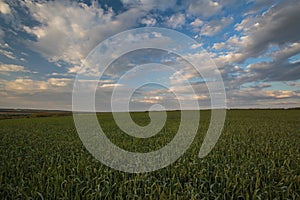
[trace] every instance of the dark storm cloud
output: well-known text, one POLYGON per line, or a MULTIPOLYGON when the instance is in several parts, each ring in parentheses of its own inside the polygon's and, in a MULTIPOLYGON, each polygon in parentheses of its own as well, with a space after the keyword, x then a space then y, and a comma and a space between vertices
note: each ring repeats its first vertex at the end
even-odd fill
POLYGON ((244 47, 241 52, 244 54, 244 60, 250 57, 254 57, 258 56, 263 52, 268 49, 270 45, 283 45, 288 43, 292 43, 296 42, 300 40, 300 28, 299 24, 300 18, 300 1, 296 0, 292 0, 288 1, 284 1, 276 5, 258 18, 256 23, 251 27, 247 29, 246 33, 249 37, 249 41, 244 43, 244 47))
POLYGON ((263 63, 259 63, 251 65, 249 72, 252 74, 252 78, 250 78, 254 81, 256 80, 271 81, 291 81, 300 79, 300 63, 276 62, 272 62, 266 63, 268 62, 261 62, 263 63))

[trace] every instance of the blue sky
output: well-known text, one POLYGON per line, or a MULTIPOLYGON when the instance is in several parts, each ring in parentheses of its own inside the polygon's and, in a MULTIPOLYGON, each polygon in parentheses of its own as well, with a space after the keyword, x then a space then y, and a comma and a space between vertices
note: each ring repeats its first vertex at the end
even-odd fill
MULTIPOLYGON (((300 1, 296 0, 273 1, 261 0, 249 0, 245 1, 233 0, 188 0, 184 1, 174 0, 144 0, 94 1, 6 1, 0 0, 0 108, 9 108, 72 109, 72 89, 76 74, 82 66, 87 55, 102 41, 122 31, 142 27, 154 27, 169 28, 183 33, 196 40, 202 48, 206 50, 221 72, 226 91, 227 101, 227 106, 233 108, 279 108, 300 107, 300 45, 300 1)), ((124 70, 124 63, 136 65, 152 61, 154 58, 167 60, 175 57, 159 52, 149 52, 145 51, 135 53, 126 58, 121 58, 114 63, 115 75, 124 70)), ((167 88, 159 87, 146 87, 137 91, 139 102, 149 105, 168 101, 173 103, 174 97, 167 88)), ((193 71, 183 71, 186 78, 192 82, 199 93, 199 103, 204 107, 208 107, 209 97, 203 88, 205 83, 190 75, 193 71)), ((107 89, 118 86, 114 77, 107 71, 107 77, 102 81, 97 102, 104 102, 109 101, 107 89)), ((152 76, 156 79, 160 78, 174 81, 174 76, 166 71, 152 76)), ((177 80, 176 87, 181 82, 177 80)))

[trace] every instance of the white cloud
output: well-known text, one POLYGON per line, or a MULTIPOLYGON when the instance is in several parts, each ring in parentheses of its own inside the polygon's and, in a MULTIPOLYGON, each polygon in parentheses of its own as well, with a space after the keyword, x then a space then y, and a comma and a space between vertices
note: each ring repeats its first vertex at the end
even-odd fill
POLYGON ((245 45, 247 44, 246 39, 250 37, 244 36, 240 36, 234 35, 230 37, 226 42, 231 49, 234 49, 241 48, 245 45))
POLYGON ((210 0, 198 1, 200 0, 194 0, 192 1, 188 1, 189 4, 187 12, 192 15, 197 16, 209 17, 217 13, 222 9, 222 5, 221 5, 217 2, 210 0))
POLYGON ((216 43, 213 45, 213 49, 220 50, 226 47, 226 44, 223 42, 219 42, 221 43, 216 43))
POLYGON ((79 71, 81 71, 79 70, 83 67, 77 65, 69 68, 68 69, 68 73, 77 73, 79 71))
POLYGON ((203 25, 203 21, 201 19, 197 18, 192 22, 189 24, 193 27, 193 31, 195 32, 199 32, 200 31, 200 27, 203 25))
POLYGON ((113 88, 122 86, 122 84, 109 83, 105 83, 101 85, 100 88, 113 88))
POLYGON ((2 0, 0 0, 0 13, 5 14, 11 14, 11 10, 8 4, 6 3, 2 0))
POLYGON ((0 62, 0 74, 6 73, 9 72, 30 72, 27 70, 25 70, 24 66, 17 65, 11 64, 1 64, 0 62))
POLYGON ((60 79, 52 78, 44 81, 38 80, 34 80, 29 77, 21 77, 13 80, 0 80, 0 93, 2 98, 0 98, 0 107, 5 108, 23 108, 46 109, 60 109, 64 110, 67 109, 71 109, 72 92, 72 80, 64 79, 66 78, 60 79))
POLYGON ((176 13, 178 14, 175 14, 167 18, 166 23, 167 26, 173 28, 173 29, 180 28, 186 23, 186 19, 184 14, 180 13, 176 13))
POLYGON ((137 102, 151 104, 156 104, 161 103, 164 98, 163 96, 151 96, 147 95, 147 96, 140 97, 138 98, 136 97, 131 100, 133 102, 137 102))
POLYGON ((18 78, 14 80, 2 80, 1 79, 0 84, 4 85, 4 87, 5 91, 10 92, 26 94, 31 94, 45 92, 70 92, 69 88, 65 86, 71 86, 72 80, 73 79, 63 78, 50 78, 44 81, 40 80, 34 80, 29 78, 25 78, 21 77, 23 78, 18 78))
MULTIPOLYGON (((0 54, 1 54, 10 59, 15 60, 18 58, 13 54, 13 52, 2 49, 0 49, 0 54)), ((5 47, 5 44, 4 45, 5 47)))
POLYGON ((140 9, 133 8, 121 14, 117 15, 110 9, 105 11, 97 5, 86 6, 86 4, 67 1, 49 1, 40 3, 31 1, 26 1, 22 4, 27 7, 34 18, 42 24, 31 28, 24 25, 24 29, 27 33, 35 35, 38 41, 29 41, 27 46, 40 53, 51 61, 56 62, 62 60, 75 65, 80 65, 82 61, 93 48, 100 42, 110 36, 137 24, 137 19, 145 14, 140 9))
MULTIPOLYGON (((122 0, 126 10, 122 13, 116 13, 110 8, 105 10, 96 4, 89 6, 85 4, 71 1, 35 1, 27 0, 17 4, 6 3, 0 0, 0 8, 1 16, 7 24, 13 22, 21 24, 17 13, 21 7, 17 9, 14 5, 22 5, 28 9, 29 13, 38 23, 26 23, 26 26, 22 25, 22 30, 36 37, 35 39, 26 43, 31 49, 39 53, 60 67, 61 60, 71 64, 66 74, 51 74, 60 77, 71 76, 78 72, 83 64, 83 60, 90 51, 101 41, 118 32, 143 24, 147 26, 164 25, 173 28, 182 28, 188 27, 194 34, 199 33, 206 36, 214 36, 234 21, 231 17, 221 17, 230 15, 226 6, 231 6, 229 2, 239 2, 232 0, 207 0, 203 1, 195 0, 182 1, 180 5, 176 5, 176 0, 169 1, 151 0, 122 0), (165 11, 171 7, 173 13, 168 17, 160 14, 165 11), (35 24, 33 27, 27 24, 35 24)), ((300 53, 299 32, 299 1, 281 1, 261 15, 260 10, 254 11, 255 5, 262 1, 261 6, 270 5, 265 1, 252 0, 256 2, 252 10, 244 15, 242 20, 234 26, 235 32, 230 32, 219 38, 211 38, 210 42, 215 42, 211 48, 211 55, 222 73, 228 90, 229 101, 234 105, 246 105, 250 106, 268 105, 272 102, 278 104, 286 102, 299 102, 299 92, 284 90, 270 90, 270 81, 299 81, 300 65, 296 56, 292 63, 288 59, 300 53), (267 59, 263 62, 252 63, 245 68, 244 63, 248 58, 267 59), (254 82, 261 84, 243 88, 245 82, 249 85, 254 82), (219 41, 228 37, 227 41, 219 41)), ((24 76, 10 81, 0 80, 1 88, 6 90, 0 92, 6 99, 6 104, 2 104, 5 100, 0 99, 0 105, 10 105, 14 94, 24 97, 29 94, 43 94, 44 102, 51 95, 62 99, 62 95, 52 95, 66 93, 70 94, 72 87, 72 80, 67 78, 49 78, 45 80, 37 80, 24 76)), ((188 67, 178 65, 177 70, 183 75, 174 74, 170 80, 171 86, 183 92, 188 91, 187 83, 191 80, 195 81, 199 75, 188 67)), ((10 59, 17 59, 12 49, 8 48, 1 38, 19 33, 13 28, 6 33, 0 29, 1 54, 10 59)), ((142 103, 158 103, 166 100, 170 96, 160 96, 167 91, 150 94, 148 90, 138 100, 142 103)), ((133 66, 139 63, 127 62, 118 63, 123 67, 116 67, 106 73, 112 79, 120 75, 133 66)), ((11 74, 15 72, 29 72, 22 66, 0 64, 0 74, 11 74)), ((98 84, 98 89, 104 96, 113 88, 119 86, 115 81, 107 80, 98 84)), ((186 95, 187 99, 207 100, 208 96, 205 92, 195 96, 186 95)), ((131 45, 133 41, 142 40, 149 36, 145 35, 137 38, 133 35, 126 44, 131 45)), ((192 54, 188 57, 196 62, 204 58, 201 54, 192 54)), ((155 37, 151 42, 160 44, 167 43, 165 38, 155 37)), ((98 69, 87 69, 92 78, 100 74, 98 69)), ((202 84, 197 83, 195 87, 201 92, 206 90, 202 84)), ((189 46, 194 51, 203 44, 189 46)), ((203 70, 210 70, 209 65, 203 65, 203 70)), ((97 80, 80 80, 93 83, 97 80)), ((117 50, 127 48, 127 45, 121 46, 117 50)), ((30 102, 20 98, 18 102, 30 102)), ((171 63, 175 60, 165 61, 171 63)), ((236 8, 236 4, 230 8, 236 8)), ((298 83, 294 90, 297 90, 298 83)), ((63 103, 71 103, 67 101, 63 103)))
POLYGON ((6 1, 0 0, 0 16, 2 21, 10 25, 13 29, 17 29, 20 20, 16 16, 16 12, 12 5, 18 2, 9 1, 5 2, 6 1))
POLYGON ((213 20, 206 24, 201 28, 200 34, 203 35, 208 36, 212 36, 216 34, 222 30, 224 28, 233 22, 233 18, 231 17, 224 17, 220 20, 213 20))
POLYGON ((145 17, 147 18, 143 18, 140 23, 145 25, 148 26, 155 26, 157 24, 157 20, 155 18, 149 17, 145 17))
POLYGON ((197 44, 192 44, 190 48, 191 49, 196 49, 203 46, 203 44, 201 43, 197 44))
POLYGON ((71 80, 72 79, 66 78, 49 78, 48 81, 47 81, 49 85, 54 86, 60 87, 64 87, 70 84, 71 80))
POLYGON ((192 22, 190 24, 195 28, 197 28, 201 26, 202 24, 203 26, 203 21, 201 19, 197 18, 192 22))
POLYGON ((34 91, 40 91, 48 89, 48 85, 47 82, 41 81, 34 81, 30 79, 17 78, 19 79, 8 81, 1 81, 0 83, 5 86, 4 87, 6 91, 20 92, 23 93, 30 93, 34 91))
POLYGON ((283 90, 268 90, 266 91, 265 91, 267 96, 270 97, 278 98, 279 99, 283 98, 298 97, 300 96, 300 93, 294 92, 295 91, 283 90))
POLYGON ((226 52, 225 54, 216 56, 214 59, 215 63, 216 61, 217 66, 223 67, 222 66, 230 64, 235 62, 239 62, 244 56, 244 55, 240 53, 230 52, 226 52))

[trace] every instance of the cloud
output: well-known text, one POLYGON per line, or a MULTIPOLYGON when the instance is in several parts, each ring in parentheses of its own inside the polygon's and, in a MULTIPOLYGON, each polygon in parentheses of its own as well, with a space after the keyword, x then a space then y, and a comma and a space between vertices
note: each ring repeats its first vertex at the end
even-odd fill
POLYGON ((135 110, 143 110, 148 109, 155 104, 159 104, 165 108, 163 109, 171 110, 176 109, 180 109, 180 106, 178 100, 179 100, 172 91, 166 88, 159 88, 149 85, 147 86, 139 89, 135 91, 130 101, 130 107, 135 110))
POLYGON ((140 23, 145 25, 148 26, 155 26, 157 24, 157 20, 154 18, 147 16, 147 17, 142 19, 140 22, 140 23))
POLYGON ((299 53, 300 51, 300 43, 292 43, 294 44, 285 45, 280 49, 276 51, 271 53, 271 55, 272 61, 268 62, 260 62, 252 64, 249 64, 246 69, 246 72, 250 75, 250 80, 255 81, 255 80, 272 81, 292 81, 300 79, 300 62, 289 62, 289 58, 294 55, 299 53))
POLYGON ((239 90, 235 90, 227 92, 227 98, 228 106, 232 108, 247 108, 251 107, 260 108, 279 108, 294 107, 298 107, 299 105, 300 94, 299 92, 292 91, 286 90, 263 90, 260 88, 246 88, 239 90))
POLYGON ((100 84, 100 88, 113 88, 123 86, 122 84, 109 83, 105 83, 101 85, 100 84))
POLYGON ((262 62, 254 64, 251 64, 247 66, 247 71, 249 75, 248 81, 259 81, 257 80, 266 81, 291 81, 300 79, 300 63, 292 63, 292 64, 284 62, 283 63, 274 61, 275 62, 262 62))
POLYGON ((67 78, 49 78, 48 81, 47 81, 50 86, 63 87, 68 86, 72 81, 71 79, 67 78))
POLYGON ((0 74, 7 74, 7 72, 30 72, 27 70, 25 70, 24 66, 17 65, 11 64, 1 64, 0 62, 0 74))
POLYGON ((192 15, 197 16, 209 17, 216 14, 217 13, 222 10, 222 5, 219 3, 215 1, 209 0, 200 1, 198 0, 194 0, 192 1, 187 1, 186 3, 188 6, 187 13, 192 15))
POLYGON ((293 97, 296 98, 300 97, 300 93, 298 92, 286 90, 262 90, 255 88, 248 88, 246 89, 242 89, 240 92, 232 93, 234 96, 238 96, 246 98, 252 97, 252 98, 257 100, 260 99, 280 99, 289 98, 293 97))
POLYGON ((79 71, 81 71, 79 70, 83 68, 82 67, 78 65, 68 68, 68 73, 77 73, 79 71))
POLYGON ((230 52, 226 52, 223 54, 219 55, 214 58, 214 62, 215 62, 217 66, 222 67, 235 62, 239 62, 244 56, 244 54, 240 53, 230 52))
POLYGON ((242 61, 250 57, 255 57, 266 51, 271 45, 280 45, 289 43, 293 43, 299 41, 300 37, 299 38, 300 27, 298 23, 300 19, 300 13, 299 15, 300 5, 300 1, 287 1, 281 2, 268 10, 260 16, 254 18, 251 16, 243 20, 240 24, 236 25, 236 29, 242 31, 244 36, 241 37, 239 43, 240 48, 240 52, 244 54, 242 61))
POLYGON ((45 92, 58 92, 56 93, 63 92, 69 92, 72 90, 68 90, 72 87, 69 88, 65 86, 71 86, 72 80, 73 79, 63 78, 50 78, 44 81, 40 80, 34 80, 30 78, 23 78, 21 77, 13 80, 2 80, 1 79, 0 84, 4 86, 4 90, 7 92, 10 92, 22 94, 31 94, 45 92))
POLYGON ((222 28, 224 28, 233 22, 233 18, 231 17, 224 17, 220 20, 218 19, 210 21, 210 22, 206 24, 201 28, 200 35, 211 36, 212 36, 218 33, 224 29, 222 28))
POLYGON ((173 15, 169 17, 168 17, 165 24, 167 24, 165 25, 174 29, 179 28, 181 28, 184 24, 185 26, 186 20, 185 15, 181 13, 178 13, 173 15))
MULTIPOLYGON (((156 63, 161 60, 168 55, 167 51, 157 49, 157 47, 161 47, 162 49, 166 46, 173 45, 171 38, 164 34, 155 31, 146 33, 133 32, 125 37, 120 38, 115 38, 113 46, 108 44, 106 50, 101 52, 102 56, 107 60, 113 61, 105 72, 103 76, 109 77, 111 79, 118 79, 125 73, 131 69, 136 66, 141 65, 148 63, 156 63), (137 49, 139 50, 129 52, 117 58, 116 55, 124 53, 120 52, 127 52, 129 45, 133 49, 137 49), (144 47, 146 49, 140 49, 140 47, 144 47), (156 47, 156 49, 152 49, 151 47, 156 47)), ((99 59, 98 54, 101 49, 97 49, 97 53, 90 55, 89 60, 89 64, 85 66, 98 66, 88 70, 92 72, 87 75, 91 76, 96 75, 100 75, 98 70, 103 71, 105 66, 99 65, 99 59)))
POLYGON ((275 61, 276 60, 279 61, 286 60, 291 57, 299 53, 300 51, 300 42, 296 42, 294 43, 282 46, 283 47, 279 50, 272 53, 271 55, 275 61))
POLYGON ((285 98, 298 97, 300 96, 300 93, 298 92, 291 91, 287 90, 266 90, 268 91, 264 91, 266 92, 266 96, 271 97, 273 97, 279 99, 285 98))
POLYGON ((0 13, 3 14, 11 14, 11 10, 8 4, 6 3, 2 0, 0 0, 0 13))
POLYGON ((288 86, 300 88, 300 82, 295 82, 297 81, 293 82, 290 82, 286 83, 288 86))
POLYGON ((2 44, 2 40, 5 34, 3 30, 2 30, 0 26, 0 41, 2 44))
POLYGON ((235 25, 235 29, 241 32, 241 34, 232 36, 225 42, 217 43, 213 45, 213 49, 219 50, 225 47, 219 54, 214 55, 214 60, 218 66, 228 70, 223 73, 226 74, 236 65, 233 63, 242 64, 249 58, 253 58, 263 56, 266 51, 272 47, 277 46, 280 50, 270 55, 264 55, 271 57, 273 61, 268 63, 266 62, 252 63, 243 74, 244 81, 275 80, 295 80, 298 76, 292 73, 298 73, 298 64, 296 63, 292 64, 287 62, 287 58, 300 52, 298 41, 300 40, 299 33, 300 29, 297 24, 300 17, 298 10, 300 9, 300 3, 292 1, 284 1, 272 7, 261 15, 254 16, 252 15, 248 16, 241 21, 241 23, 235 25), (244 78, 248 72, 248 77, 244 78), (262 72, 267 69, 266 73, 262 72))
POLYGON ((33 27, 24 26, 24 31, 35 36, 37 41, 28 41, 27 43, 30 48, 40 53, 50 61, 52 62, 56 62, 60 60, 76 65, 80 65, 82 61, 93 48, 101 41, 114 34, 124 30, 137 24, 137 19, 144 15, 144 12, 136 8, 132 8, 118 15, 114 13, 112 9, 104 10, 98 5, 94 4, 88 7, 86 4, 67 1, 52 1, 42 2, 26 1, 22 4, 28 8, 33 18, 41 24, 33 27), (54 12, 56 16, 52 16, 54 12))
MULTIPOLYGON (((19 105, 42 106, 46 102, 56 108, 55 104, 70 106, 73 79, 56 77, 72 77, 86 64, 82 61, 94 47, 100 42, 115 34, 128 29, 143 26, 155 26, 159 25, 181 30, 185 33, 199 36, 200 44, 191 45, 189 49, 192 53, 187 56, 196 62, 201 62, 203 56, 198 50, 200 46, 208 47, 209 53, 216 63, 223 77, 227 92, 229 106, 246 107, 299 105, 298 81, 300 77, 300 37, 299 16, 300 5, 299 1, 287 0, 283 1, 249 0, 245 8, 243 1, 233 0, 189 0, 185 1, 149 0, 121 0, 123 7, 119 8, 110 8, 94 3, 90 4, 74 1, 44 1, 40 0, 12 1, 6 1, 0 0, 0 16, 3 21, 0 31, 0 55, 5 59, 18 60, 21 51, 28 53, 26 66, 9 64, 0 64, 0 74, 23 76, 11 80, 0 80, 1 97, 0 105, 8 106, 19 105), (36 80, 28 74, 31 62, 31 55, 37 56, 41 55, 49 61, 60 67, 54 73, 44 76, 36 80), (277 89, 273 83, 284 82, 287 84, 277 89), (26 45, 25 49, 19 48, 20 40, 26 45), (206 41, 198 35, 202 35, 211 37, 206 41), (230 16, 241 15, 234 19, 230 16), (30 50, 38 52, 33 54, 30 50)), ((167 57, 167 53, 146 51, 115 60, 104 74, 106 80, 101 80, 97 88, 100 101, 96 101, 98 106, 105 109, 110 107, 110 100, 109 95, 114 87, 123 87, 115 81, 127 71, 135 66, 147 63, 160 61, 164 64, 174 67, 180 74, 171 73, 169 78, 163 71, 157 71, 157 74, 164 74, 171 87, 187 95, 182 100, 195 99, 209 106, 209 95, 203 79, 190 66, 180 63, 180 59, 167 57), (196 97, 188 94, 188 83, 192 84, 197 93, 196 97)), ((158 90, 152 90, 138 91, 133 101, 140 103, 140 108, 153 103, 173 102, 176 98, 171 95, 172 90, 158 90)), ((150 42, 166 47, 169 41, 165 38, 151 33, 139 36, 131 35, 123 46, 116 46, 117 51, 122 51, 137 40, 141 45, 150 46, 142 40, 153 37, 150 42)), ((95 77, 99 75, 99 68, 87 68, 87 74, 91 80, 80 80, 87 88, 97 81, 95 77)), ((202 61, 202 70, 207 71, 212 69, 202 61)), ((111 53, 107 58, 114 58, 115 54, 111 53)), ((148 78, 149 73, 140 74, 148 78)), ((123 92, 127 92, 125 86, 123 92)))
POLYGON ((235 25, 235 30, 238 31, 242 31, 246 32, 251 30, 252 26, 256 24, 257 27, 260 24, 256 23, 256 18, 251 16, 246 18, 245 18, 239 23, 235 25))
POLYGON ((137 102, 151 104, 156 104, 161 103, 164 98, 165 97, 159 96, 149 96, 147 93, 147 96, 143 96, 142 98, 138 98, 136 97, 132 99, 132 102, 137 102))
MULTIPOLYGON (((1 54, 6 57, 13 60, 17 60, 17 58, 13 53, 12 51, 4 50, 5 49, 0 49, 0 54, 1 54)), ((5 43, 3 46, 5 47, 5 43)))
POLYGON ((4 85, 4 87, 6 91, 10 91, 24 93, 28 93, 45 90, 48 89, 48 85, 47 82, 41 81, 34 81, 30 79, 29 79, 17 78, 19 79, 8 81, 1 81, 0 84, 4 85))
POLYGON ((71 102, 72 98, 72 94, 68 92, 67 93, 61 92, 61 93, 49 91, 50 92, 34 93, 16 93, 12 92, 0 91, 0 95, 4 98, 0 98, 0 107, 5 108, 18 108, 31 109, 29 108, 36 109, 52 109, 71 110, 72 108, 71 104, 68 102, 71 102))
POLYGON ((174 8, 174 7, 176 4, 176 0, 121 0, 121 1, 126 8, 138 8, 143 10, 148 11, 155 9, 159 10, 164 11, 169 8, 174 8))
POLYGON ((197 44, 192 44, 190 47, 190 49, 196 49, 203 46, 203 44, 201 43, 197 44))
POLYGON ((190 24, 195 28, 197 28, 203 25, 203 21, 201 19, 197 18, 192 22, 190 24))
POLYGON ((226 47, 226 44, 223 42, 219 42, 221 43, 216 43, 213 45, 213 49, 220 50, 226 47))
POLYGON ((255 85, 251 85, 250 88, 262 89, 271 87, 273 85, 269 84, 257 84, 255 85))
POLYGON ((298 34, 300 30, 296 20, 300 20, 300 16, 298 11, 300 8, 300 3, 293 1, 284 1, 270 8, 262 14, 257 16, 251 15, 245 17, 240 23, 235 25, 235 30, 241 33, 232 35, 227 41, 216 43, 211 48, 219 52, 211 54, 218 67, 219 66, 226 84, 231 90, 239 90, 240 86, 246 83, 258 82, 285 81, 292 81, 300 79, 300 64, 297 60, 292 62, 288 61, 291 57, 299 54, 300 50, 299 42, 300 38, 298 34), (244 69, 245 63, 249 58, 254 58, 258 61, 250 62, 244 69))
POLYGON ((11 6, 20 3, 17 1, 8 1, 6 2, 2 0, 0 0, 0 18, 3 18, 0 20, 3 20, 4 24, 9 24, 9 26, 13 29, 17 30, 19 27, 20 21, 21 21, 17 16, 16 17, 17 13, 13 6, 11 6))
POLYGON ((245 11, 244 16, 250 15, 254 15, 258 13, 263 9, 268 8, 278 3, 278 1, 261 0, 249 0, 248 3, 252 3, 253 5, 245 11))
POLYGON ((202 26, 204 22, 199 18, 196 18, 195 20, 190 23, 190 24, 192 27, 194 32, 199 32, 200 31, 200 27, 202 26))

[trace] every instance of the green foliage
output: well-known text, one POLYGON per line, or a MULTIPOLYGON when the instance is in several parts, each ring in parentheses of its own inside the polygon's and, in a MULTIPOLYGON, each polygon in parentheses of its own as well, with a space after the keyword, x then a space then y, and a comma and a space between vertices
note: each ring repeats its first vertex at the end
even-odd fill
MULTIPOLYGON (((0 199, 25 199, 29 198, 40 199, 300 199, 300 156, 300 110, 232 110, 227 112, 227 118, 221 138, 210 154, 202 160, 197 157, 205 133, 209 125, 210 111, 201 111, 201 119, 199 131, 194 142, 185 154, 173 164, 163 169, 154 172, 142 174, 130 174, 114 170, 102 164, 93 158, 83 146, 77 134, 72 117, 49 117, 0 120, 0 199)), ((139 139, 130 137, 117 128, 110 113, 99 114, 99 121, 108 137, 117 145, 128 150, 138 152, 146 152, 155 150, 160 148, 172 140, 177 130, 180 118, 180 112, 169 112, 167 124, 156 136, 146 139, 139 139)), ((140 126, 149 123, 148 113, 132 113, 133 118, 140 126)))

